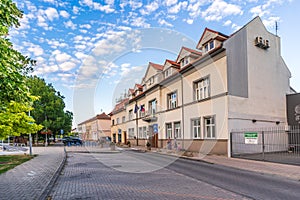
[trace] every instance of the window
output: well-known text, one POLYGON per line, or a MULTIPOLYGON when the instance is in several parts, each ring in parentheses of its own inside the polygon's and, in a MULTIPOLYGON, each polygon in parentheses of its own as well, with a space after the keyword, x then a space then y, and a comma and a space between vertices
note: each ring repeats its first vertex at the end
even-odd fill
POLYGON ((143 127, 139 127, 139 138, 143 138, 143 127))
POLYGON ((134 128, 129 128, 128 131, 128 137, 129 139, 133 139, 134 137, 134 128))
POLYGON ((154 76, 153 76, 151 77, 150 77, 148 81, 148 85, 152 85, 154 82, 154 76))
POLYGON ((204 117, 205 134, 205 138, 214 138, 216 137, 215 132, 215 121, 214 116, 210 116, 208 117, 204 117))
POLYGON ((116 119, 116 124, 119 124, 120 122, 119 118, 116 119))
POLYGON ((112 125, 115 125, 115 121, 113 119, 112 121, 112 125))
POLYGON ((154 115, 156 112, 156 99, 155 99, 149 102, 149 114, 154 115))
POLYGON ((171 68, 168 68, 165 72, 165 78, 169 77, 172 73, 171 68))
POLYGON ((210 50, 214 48, 214 41, 212 41, 209 43, 210 49, 210 50))
POLYGON ((175 122, 174 125, 174 137, 177 138, 181 138, 181 131, 180 122, 175 122))
POLYGON ((124 115, 122 118, 122 123, 126 123, 125 122, 126 119, 124 115))
POLYGON ((166 139, 170 138, 168 137, 172 138, 172 123, 167 123, 166 126, 166 139))
POLYGON ((182 67, 188 64, 189 62, 189 61, 188 57, 184 57, 183 59, 182 57, 180 64, 181 64, 181 68, 182 67))
POLYGON ((147 137, 147 127, 145 126, 143 127, 139 127, 139 138, 143 138, 146 139, 147 137))
POLYGON ((173 109, 177 107, 177 92, 173 92, 169 94, 168 94, 167 98, 168 102, 167 101, 168 105, 168 109, 173 109))
POLYGON ((191 123, 192 125, 192 137, 196 139, 201 138, 201 133, 200 122, 200 118, 196 118, 198 119, 192 119, 191 123))
POLYGON ((129 111, 128 119, 131 120, 133 119, 133 110, 132 109, 130 110, 129 111))
POLYGON ((143 128, 143 138, 147 138, 147 127, 145 125, 143 128))
POLYGON ((206 78, 199 80, 201 81, 194 82, 194 96, 195 100, 201 100, 209 97, 210 95, 209 89, 210 85, 209 79, 208 77, 206 78))
POLYGON ((203 52, 207 52, 215 48, 215 41, 213 40, 204 45, 204 47, 205 51, 203 52))
POLYGON ((145 115, 145 105, 144 104, 140 106, 140 117, 144 117, 145 115))

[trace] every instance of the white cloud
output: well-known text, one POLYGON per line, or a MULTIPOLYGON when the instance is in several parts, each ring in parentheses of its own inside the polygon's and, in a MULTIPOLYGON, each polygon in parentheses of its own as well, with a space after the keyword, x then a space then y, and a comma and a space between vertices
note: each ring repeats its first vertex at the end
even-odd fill
POLYGON ((164 3, 166 6, 171 6, 177 3, 177 0, 165 0, 164 3))
POLYGON ((148 15, 155 11, 159 8, 159 3, 157 1, 153 1, 153 2, 143 7, 145 8, 141 9, 140 8, 140 13, 143 15, 148 15))
POLYGON ((240 7, 240 6, 232 4, 230 4, 222 0, 216 0, 203 12, 202 13, 202 17, 204 17, 206 21, 218 21, 227 16, 234 15, 239 15, 243 14, 243 12, 240 7))
POLYGON ((51 3, 54 4, 55 2, 55 0, 42 0, 47 3, 51 3))
POLYGON ((228 21, 224 22, 223 26, 228 26, 232 24, 232 21, 230 20, 226 20, 228 21))
POLYGON ((186 20, 187 24, 193 24, 194 20, 192 19, 188 19, 186 20))
POLYGON ((280 22, 280 20, 281 22, 280 17, 270 17, 268 18, 263 20, 264 25, 268 28, 273 28, 274 31, 275 27, 276 22, 280 22))
POLYGON ((59 15, 56 9, 51 7, 48 8, 44 11, 47 17, 50 21, 52 21, 56 18, 59 18, 59 15))
POLYGON ((77 52, 74 54, 78 59, 83 60, 88 56, 82 52, 77 52))
POLYGON ((164 25, 169 27, 173 27, 174 26, 170 23, 169 23, 163 19, 159 19, 158 22, 160 25, 164 25))
POLYGON ((65 18, 69 18, 70 15, 67 11, 63 10, 61 12, 60 10, 60 15, 65 18))
POLYGON ((69 61, 62 63, 59 65, 60 69, 60 70, 65 71, 69 71, 73 69, 77 66, 76 63, 69 61))
POLYGON ((73 7, 72 11, 74 14, 78 14, 80 9, 78 8, 80 7, 74 6, 73 7))
POLYGON ((68 28, 72 28, 70 29, 75 30, 77 25, 75 24, 70 20, 66 22, 64 22, 65 27, 68 28))
POLYGON ((84 33, 84 34, 88 32, 88 31, 84 29, 83 29, 78 30, 82 33, 84 33))
POLYGON ((38 45, 30 43, 26 43, 29 44, 25 46, 27 46, 27 50, 33 54, 33 55, 37 57, 38 56, 40 56, 44 54, 44 50, 38 45))
POLYGON ((83 28, 90 29, 91 27, 91 25, 89 24, 83 24, 78 27, 83 28))
POLYGON ((169 8, 168 9, 168 13, 177 14, 179 12, 180 12, 181 9, 186 9, 188 4, 187 1, 183 1, 185 2, 180 2, 177 4, 169 8))
POLYGON ((112 5, 102 5, 101 3, 95 2, 92 0, 80 0, 79 3, 80 5, 84 6, 84 5, 89 7, 91 9, 97 10, 107 13, 111 13, 115 11, 115 9, 110 6, 112 5))
POLYGON ((66 62, 67 61, 71 59, 71 56, 69 54, 62 52, 64 53, 56 54, 55 58, 58 63, 66 62))
POLYGON ((150 24, 146 23, 146 19, 142 17, 136 17, 138 18, 134 18, 131 23, 132 26, 147 28, 151 27, 150 26, 150 24))
POLYGON ((189 16, 193 18, 198 18, 196 17, 200 16, 201 12, 201 8, 200 7, 204 4, 201 2, 197 2, 194 4, 189 4, 187 8, 188 13, 189 11, 189 16))

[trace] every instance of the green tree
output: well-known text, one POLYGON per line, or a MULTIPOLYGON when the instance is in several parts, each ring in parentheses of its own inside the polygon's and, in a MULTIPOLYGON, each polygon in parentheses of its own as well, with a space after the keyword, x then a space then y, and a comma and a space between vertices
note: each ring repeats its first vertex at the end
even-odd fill
POLYGON ((0 3, 0 125, 0 137, 5 137, 8 135, 13 135, 17 136, 23 133, 32 133, 37 131, 41 126, 35 124, 33 119, 27 116, 27 112, 32 109, 31 106, 32 102, 36 99, 29 92, 26 84, 26 80, 28 73, 32 72, 35 62, 14 49, 13 46, 8 37, 9 29, 13 27, 17 28, 20 25, 18 20, 22 17, 22 13, 11 0, 1 0, 0 3))
POLYGON ((70 132, 72 127, 73 113, 69 111, 64 111, 65 107, 64 98, 58 91, 57 92, 51 84, 47 84, 44 79, 35 76, 28 78, 28 84, 30 88, 30 92, 34 95, 39 96, 39 99, 33 103, 34 110, 31 113, 36 122, 42 124, 46 129, 51 131, 54 135, 59 134, 61 129, 63 129, 65 133, 70 132))

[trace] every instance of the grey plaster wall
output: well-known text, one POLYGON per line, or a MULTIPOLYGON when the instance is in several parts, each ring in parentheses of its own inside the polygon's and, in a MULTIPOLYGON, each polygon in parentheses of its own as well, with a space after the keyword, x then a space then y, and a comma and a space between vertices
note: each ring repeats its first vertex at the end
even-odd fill
POLYGON ((248 98, 248 82, 247 59, 247 33, 246 29, 242 29, 224 43, 224 46, 226 50, 227 60, 227 66, 228 74, 227 72, 228 88, 228 94, 230 95, 248 98))

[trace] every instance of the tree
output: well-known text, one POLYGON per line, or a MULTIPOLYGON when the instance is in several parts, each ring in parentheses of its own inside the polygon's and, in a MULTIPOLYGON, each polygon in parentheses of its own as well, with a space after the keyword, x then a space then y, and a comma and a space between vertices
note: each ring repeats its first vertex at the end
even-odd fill
POLYGON ((51 131, 54 135, 59 134, 61 129, 66 133, 71 131, 73 117, 73 113, 69 111, 64 111, 65 107, 64 98, 60 92, 56 91, 52 85, 45 82, 45 80, 36 76, 33 76, 28 79, 28 84, 30 88, 30 93, 34 95, 39 96, 39 99, 33 103, 34 110, 31 113, 36 122, 42 124, 46 129, 51 131))
POLYGON ((19 20, 22 16, 22 13, 11 0, 1 0, 0 3, 0 81, 0 137, 5 137, 9 135, 13 135, 17 136, 23 133, 31 133, 35 132, 42 127, 34 123, 33 119, 27 116, 27 112, 32 109, 31 105, 36 98, 30 95, 26 82, 27 75, 32 72, 35 62, 14 49, 12 44, 7 37, 10 28, 19 26, 19 20))

